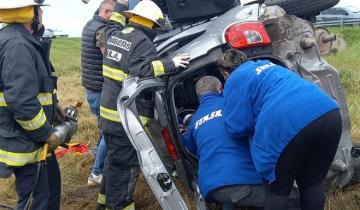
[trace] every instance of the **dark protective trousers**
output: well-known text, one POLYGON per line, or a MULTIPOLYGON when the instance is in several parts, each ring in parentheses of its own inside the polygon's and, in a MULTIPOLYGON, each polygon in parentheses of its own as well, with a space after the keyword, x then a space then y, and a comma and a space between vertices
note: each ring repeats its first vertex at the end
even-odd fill
POLYGON ((280 156, 276 165, 276 176, 277 180, 268 186, 269 194, 267 198, 266 210, 286 210, 289 202, 288 196, 295 179, 300 190, 301 206, 303 210, 323 210, 325 201, 325 192, 323 182, 326 176, 332 162, 338 146, 342 130, 342 119, 339 109, 327 113, 315 120, 298 133, 290 142, 280 156))
MULTIPOLYGON (((52 156, 48 158, 46 163, 42 169, 39 180, 38 185, 34 194, 32 209, 37 210, 60 210, 61 181, 60 172, 57 160, 54 153, 52 156)), ((17 210, 23 210, 31 193, 32 192, 38 168, 38 164, 31 164, 15 169, 14 172, 16 178, 15 185, 16 191, 18 195, 18 203, 17 210)))
MULTIPOLYGON (((139 173, 139 167, 138 160, 136 152, 125 133, 121 136, 117 136, 111 135, 104 133, 104 136, 107 147, 107 152, 105 160, 103 181, 100 188, 100 195, 105 195, 105 205, 107 209, 121 210, 128 205, 133 202, 133 193, 135 189, 136 183, 139 173)), ((98 199, 98 204, 102 204, 101 203, 98 199)))
MULTIPOLYGON (((267 192, 265 185, 229 185, 231 186, 226 186, 216 189, 211 192, 211 198, 218 202, 219 202, 230 207, 257 207, 256 209, 264 209, 265 207, 267 192)), ((300 197, 299 192, 297 188, 293 187, 290 194, 289 198, 289 202, 288 209, 291 210, 301 210, 300 201, 300 197)), ((230 208, 228 209, 234 209, 230 208)))

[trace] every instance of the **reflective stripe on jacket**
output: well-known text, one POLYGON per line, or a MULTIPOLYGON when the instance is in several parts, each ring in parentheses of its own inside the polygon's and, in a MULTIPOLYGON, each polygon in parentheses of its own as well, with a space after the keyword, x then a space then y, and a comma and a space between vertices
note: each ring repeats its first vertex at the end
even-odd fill
POLYGON ((46 53, 41 44, 35 36, 31 34, 20 24, 11 24, 0 30, 0 133, 0 164, 7 166, 15 166, 17 167, 36 162, 44 142, 50 134, 52 127, 55 107, 57 102, 56 93, 56 84, 57 78, 52 75, 52 69, 48 61, 46 53))
MULTIPOLYGON (((124 6, 117 3, 105 31, 107 42, 105 49, 103 64, 103 70, 104 82, 101 96, 100 107, 100 120, 99 125, 102 131, 109 134, 116 135, 123 131, 116 103, 117 98, 122 88, 122 81, 129 76, 150 77, 159 76, 167 72, 171 72, 175 70, 173 62, 169 59, 157 59, 157 52, 154 46, 150 35, 152 31, 139 25, 131 24, 125 25, 125 17, 120 13, 126 9, 124 6)), ((142 123, 146 124, 153 115, 152 94, 141 94, 137 99, 137 106, 142 123)))

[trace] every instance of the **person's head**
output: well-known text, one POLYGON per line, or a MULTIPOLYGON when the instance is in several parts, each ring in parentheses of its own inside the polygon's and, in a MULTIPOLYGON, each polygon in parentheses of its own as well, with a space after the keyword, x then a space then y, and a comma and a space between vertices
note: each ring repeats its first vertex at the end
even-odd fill
POLYGON ((129 10, 124 12, 125 16, 129 18, 129 22, 131 22, 153 30, 159 31, 163 31, 165 28, 165 20, 163 12, 161 10, 153 1, 149 0, 142 0, 133 8, 135 9, 129 10))
POLYGON ((223 89, 221 81, 217 78, 213 76, 204 76, 199 79, 196 84, 196 93, 199 98, 203 95, 209 93, 222 93, 223 89))
POLYGON ((42 10, 40 6, 43 6, 43 0, 2 0, 0 3, 0 22, 9 24, 12 23, 21 23, 28 31, 32 33, 37 31, 42 28, 42 10))
POLYGON ((99 7, 99 16, 103 18, 104 19, 109 20, 110 17, 112 12, 115 5, 115 2, 112 0, 106 0, 102 1, 99 7))
POLYGON ((220 55, 218 62, 218 68, 220 72, 223 76, 225 80, 227 79, 234 70, 247 60, 247 58, 246 54, 241 51, 234 49, 229 49, 220 55))

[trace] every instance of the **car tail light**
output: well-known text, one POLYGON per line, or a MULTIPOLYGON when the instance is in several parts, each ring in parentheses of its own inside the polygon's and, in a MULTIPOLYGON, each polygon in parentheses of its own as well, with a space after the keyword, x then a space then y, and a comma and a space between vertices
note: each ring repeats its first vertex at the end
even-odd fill
POLYGON ((175 147, 171 138, 170 133, 168 128, 164 128, 162 131, 162 136, 165 143, 169 152, 171 158, 174 159, 179 159, 179 157, 175 147))
POLYGON ((236 23, 232 25, 231 25, 225 30, 224 37, 226 42, 228 43, 234 48, 242 49, 243 48, 258 46, 264 46, 271 45, 271 41, 269 36, 263 24, 259 22, 245 22, 241 23, 236 23))

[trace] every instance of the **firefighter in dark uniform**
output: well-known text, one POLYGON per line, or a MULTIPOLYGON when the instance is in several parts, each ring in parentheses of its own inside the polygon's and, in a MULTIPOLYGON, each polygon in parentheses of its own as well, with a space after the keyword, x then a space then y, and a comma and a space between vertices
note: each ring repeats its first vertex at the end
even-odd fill
MULTIPOLYGON (((19 198, 17 209, 24 209, 33 187, 37 171, 37 161, 46 141, 54 148, 58 146, 59 140, 51 131, 57 108, 56 87, 56 77, 52 76, 52 70, 47 52, 39 41, 43 32, 41 2, 32 0, 1 0, 0 5, 0 52, 0 173, 0 178, 6 178, 14 174, 16 179, 15 186, 19 198)), ((33 198, 32 209, 41 210, 49 209, 55 210, 60 208, 60 173, 57 161, 54 155, 49 154, 46 164, 40 174, 40 180, 33 198)))
MULTIPOLYGON (((139 171, 139 167, 136 152, 132 146, 122 126, 117 109, 116 101, 122 87, 122 81, 129 76, 150 77, 157 77, 169 72, 173 72, 179 67, 186 67, 189 63, 190 56, 187 54, 179 54, 171 59, 157 59, 157 52, 153 42, 158 30, 164 30, 164 17, 160 8, 153 2, 149 0, 143 0, 137 4, 133 10, 125 11, 127 2, 118 3, 115 7, 106 29, 105 28, 107 43, 104 56, 103 65, 103 71, 104 81, 100 103, 100 128, 104 134, 105 139, 107 146, 107 154, 105 162, 105 175, 104 179, 98 200, 98 205, 99 209, 106 204, 106 208, 111 209, 125 209, 129 210, 135 208, 132 197, 139 171), (128 18, 129 23, 125 26, 126 18, 128 18)), ((144 126, 152 116, 152 104, 149 96, 144 95, 138 99, 138 108, 141 120, 144 126)))

